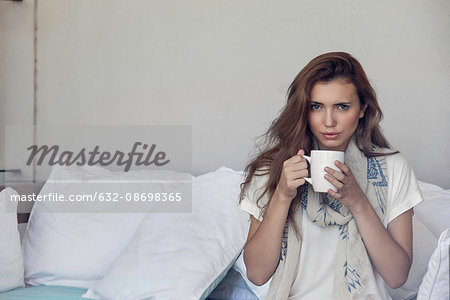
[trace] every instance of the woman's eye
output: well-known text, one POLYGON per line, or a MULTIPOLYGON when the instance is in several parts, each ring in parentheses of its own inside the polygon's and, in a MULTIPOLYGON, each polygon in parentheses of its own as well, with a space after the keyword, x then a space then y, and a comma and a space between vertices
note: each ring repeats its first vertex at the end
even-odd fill
POLYGON ((349 109, 349 105, 343 104, 339 104, 338 107, 340 110, 348 110, 349 109))
POLYGON ((312 109, 310 110, 316 110, 320 109, 320 106, 317 104, 311 104, 310 108, 312 109))

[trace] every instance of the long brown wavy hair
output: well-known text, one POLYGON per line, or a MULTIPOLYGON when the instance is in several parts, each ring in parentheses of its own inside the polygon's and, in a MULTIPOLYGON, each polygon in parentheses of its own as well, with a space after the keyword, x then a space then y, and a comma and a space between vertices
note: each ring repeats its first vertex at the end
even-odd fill
MULTIPOLYGON (((376 94, 369 81, 360 63, 350 54, 343 52, 331 52, 320 55, 309 62, 297 75, 289 86, 287 94, 287 102, 280 114, 272 123, 268 130, 261 136, 257 148, 257 153, 245 169, 246 179, 241 185, 240 202, 243 199, 254 176, 269 175, 267 184, 260 192, 257 198, 257 204, 264 213, 270 203, 260 206, 260 199, 266 194, 271 198, 275 191, 281 174, 284 161, 297 154, 298 150, 303 149, 308 156, 314 145, 314 137, 308 125, 308 119, 310 107, 310 96, 313 86, 319 82, 329 82, 335 80, 341 80, 348 83, 352 83, 356 88, 361 106, 367 104, 364 116, 360 119, 354 134, 356 143, 359 149, 368 157, 394 154, 394 152, 388 154, 373 152, 372 144, 382 148, 391 148, 388 142, 381 132, 379 125, 383 115, 377 101, 376 94)), ((288 215, 288 219, 293 225, 297 234, 300 233, 294 219, 294 212, 298 209, 300 186, 297 195, 291 203, 288 215)))

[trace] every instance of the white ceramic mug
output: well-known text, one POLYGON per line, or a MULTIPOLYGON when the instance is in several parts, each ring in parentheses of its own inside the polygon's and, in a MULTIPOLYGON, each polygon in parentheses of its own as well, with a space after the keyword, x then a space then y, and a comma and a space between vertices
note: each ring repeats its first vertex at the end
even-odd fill
POLYGON ((340 151, 313 150, 312 150, 310 156, 303 155, 307 160, 310 164, 310 177, 304 179, 312 185, 315 192, 326 192, 330 189, 337 191, 337 190, 324 176, 326 173, 324 169, 327 167, 331 168, 340 172, 339 168, 336 167, 334 162, 337 160, 344 163, 344 152, 340 151))

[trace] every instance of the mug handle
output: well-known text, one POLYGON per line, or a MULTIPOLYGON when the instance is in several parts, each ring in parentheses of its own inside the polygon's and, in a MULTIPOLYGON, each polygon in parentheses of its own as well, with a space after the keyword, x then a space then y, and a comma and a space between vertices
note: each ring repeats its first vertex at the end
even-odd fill
MULTIPOLYGON (((312 178, 310 177, 306 177, 304 178, 305 180, 306 181, 312 185, 313 185, 312 180, 312 178)), ((300 155, 303 157, 309 162, 310 165, 311 163, 311 158, 309 156, 305 155, 300 155)))

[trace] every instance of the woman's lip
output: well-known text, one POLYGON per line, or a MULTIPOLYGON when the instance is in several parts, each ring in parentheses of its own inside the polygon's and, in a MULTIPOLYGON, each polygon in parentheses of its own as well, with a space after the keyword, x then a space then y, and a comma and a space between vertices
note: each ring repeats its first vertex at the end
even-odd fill
POLYGON ((323 136, 327 139, 336 139, 339 135, 339 133, 322 133, 323 136))

